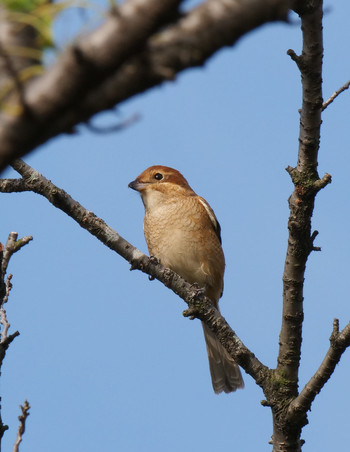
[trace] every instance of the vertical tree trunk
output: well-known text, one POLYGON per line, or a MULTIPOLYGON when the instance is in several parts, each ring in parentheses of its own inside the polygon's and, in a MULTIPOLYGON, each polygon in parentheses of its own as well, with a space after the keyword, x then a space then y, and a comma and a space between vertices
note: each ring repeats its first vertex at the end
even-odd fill
POLYGON ((303 441, 300 439, 301 433, 301 426, 300 428, 295 425, 291 423, 286 425, 285 423, 281 425, 277 415, 273 413, 273 452, 301 452, 301 449, 303 441))

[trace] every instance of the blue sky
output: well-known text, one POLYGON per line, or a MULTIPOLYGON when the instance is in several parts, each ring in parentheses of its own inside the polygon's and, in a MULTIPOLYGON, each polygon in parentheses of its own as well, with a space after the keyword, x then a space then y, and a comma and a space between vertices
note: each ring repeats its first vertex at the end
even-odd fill
MULTIPOLYGON (((272 450, 268 443, 272 430, 270 410, 259 405, 264 396, 249 376, 245 375, 246 388, 234 394, 217 396, 212 392, 201 323, 183 318, 184 303, 157 281, 150 282, 144 274, 129 271, 129 265, 38 195, 27 193, 1 196, 0 241, 5 242, 10 231, 34 236, 34 240, 11 260, 14 287, 7 308, 11 331, 18 329, 21 334, 10 347, 1 374, 2 418, 10 427, 4 438, 4 450, 11 450, 17 430, 19 406, 27 397, 32 407, 21 451, 150 451, 208 451, 225 449, 243 452, 272 450)), ((156 163, 174 167, 182 172, 194 190, 209 201, 221 224, 226 261, 225 290, 220 306, 224 316, 247 346, 268 366, 275 367, 282 305, 282 276, 287 240, 288 198, 293 187, 284 167, 296 164, 301 91, 299 70, 286 54, 288 48, 300 52, 301 36, 296 17, 291 25, 269 24, 243 38, 234 48, 221 51, 202 68, 185 71, 173 82, 121 104, 118 117, 111 113, 99 115, 94 122, 104 126, 138 113, 142 120, 119 134, 95 135, 81 125, 78 136, 59 136, 24 159, 100 217, 141 250, 147 252, 142 230, 143 208, 140 197, 126 186, 145 168, 156 163)), ((349 321, 348 279, 350 246, 348 235, 350 225, 348 168, 350 164, 349 141, 350 92, 345 92, 324 112, 319 163, 320 176, 329 171, 334 182, 318 195, 312 226, 320 232, 315 245, 322 247, 322 252, 312 254, 307 265, 305 292, 305 317, 300 380, 301 388, 315 372, 327 350, 333 318, 338 316, 342 327, 349 321)), ((306 442, 303 451, 342 450, 350 438, 348 424, 350 353, 346 352, 334 374, 313 405, 303 436, 306 442)), ((350 63, 348 56, 350 4, 344 0, 328 4, 324 22, 324 99, 349 79, 350 63)), ((57 40, 63 44, 78 20, 66 16, 57 26, 57 40)))

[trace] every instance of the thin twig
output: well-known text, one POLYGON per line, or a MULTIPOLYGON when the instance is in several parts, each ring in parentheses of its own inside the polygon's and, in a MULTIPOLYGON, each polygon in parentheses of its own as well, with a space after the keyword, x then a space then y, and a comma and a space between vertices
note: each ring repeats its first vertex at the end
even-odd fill
POLYGON ((330 337, 330 346, 321 364, 316 372, 306 384, 296 399, 294 399, 290 405, 288 412, 291 419, 301 413, 304 413, 310 409, 312 403, 331 376, 340 360, 342 355, 350 344, 350 323, 347 324, 343 330, 339 333, 339 322, 337 318, 333 322, 333 326, 332 333, 330 337))
POLYGON ((19 428, 18 429, 16 441, 13 448, 13 452, 19 452, 19 446, 22 441, 23 435, 25 431, 25 428, 26 420, 30 413, 29 412, 30 406, 27 400, 25 400, 24 405, 20 406, 22 413, 18 418, 20 422, 19 428))
POLYGON ((322 111, 323 111, 339 96, 343 91, 347 90, 350 86, 350 80, 347 82, 340 88, 331 95, 328 100, 324 102, 322 106, 322 111))
POLYGON ((17 240, 18 236, 18 232, 11 232, 9 235, 3 254, 2 265, 1 272, 2 270, 2 275, 5 275, 8 265, 10 259, 12 255, 18 251, 24 246, 30 242, 33 238, 32 236, 27 236, 17 240))
POLYGON ((1 300, 0 315, 0 322, 3 326, 3 329, 1 333, 1 339, 0 343, 3 343, 7 338, 7 333, 10 326, 9 321, 8 323, 6 311, 4 308, 4 304, 8 301, 9 294, 12 287, 11 281, 12 277, 12 273, 7 276, 6 283, 6 287, 5 294, 2 301, 1 300))
POLYGON ((5 248, 3 252, 2 266, 1 271, 2 271, 2 275, 5 275, 8 267, 9 261, 13 253, 14 246, 18 236, 18 233, 14 232, 10 232, 8 239, 6 243, 5 248))
MULTIPOLYGON (((0 342, 0 368, 1 368, 6 352, 11 342, 19 335, 18 331, 9 335, 8 332, 10 325, 8 321, 6 311, 3 304, 7 303, 12 286, 11 282, 12 276, 10 273, 5 280, 5 278, 9 262, 13 254, 15 253, 29 242, 33 238, 30 236, 18 239, 18 234, 15 232, 10 232, 5 248, 1 243, 0 246, 0 323, 2 327, 0 342)), ((3 425, 0 418, 0 440, 3 433, 3 425)))
POLYGON ((93 124, 90 122, 86 123, 86 127, 91 131, 95 133, 101 134, 105 134, 118 132, 123 130, 130 126, 136 122, 140 119, 140 115, 136 113, 123 121, 122 121, 117 124, 110 126, 97 126, 93 124))

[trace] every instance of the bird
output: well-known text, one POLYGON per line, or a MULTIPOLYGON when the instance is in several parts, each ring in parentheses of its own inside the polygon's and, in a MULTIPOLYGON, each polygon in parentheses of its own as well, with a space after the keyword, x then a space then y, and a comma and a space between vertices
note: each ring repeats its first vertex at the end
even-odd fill
MULTIPOLYGON (((206 200, 195 193, 181 173, 175 169, 157 164, 146 169, 133 181, 129 183, 128 187, 139 192, 145 209, 144 222, 144 233, 150 255, 158 259, 162 265, 174 271, 191 284, 196 283, 205 290, 205 294, 219 310, 218 303, 223 291, 223 280, 225 268, 225 260, 221 242, 221 230, 220 225, 212 209, 206 200)), ((245 386, 239 367, 207 325, 202 322, 208 357, 213 389, 216 394, 223 392, 229 393, 245 386)))

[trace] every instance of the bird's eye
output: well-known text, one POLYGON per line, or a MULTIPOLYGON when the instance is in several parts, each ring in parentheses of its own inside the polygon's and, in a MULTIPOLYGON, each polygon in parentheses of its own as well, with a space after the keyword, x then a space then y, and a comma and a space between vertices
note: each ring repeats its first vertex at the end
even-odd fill
POLYGON ((162 180, 163 179, 163 175, 160 173, 156 173, 154 176, 155 179, 158 180, 162 180))

